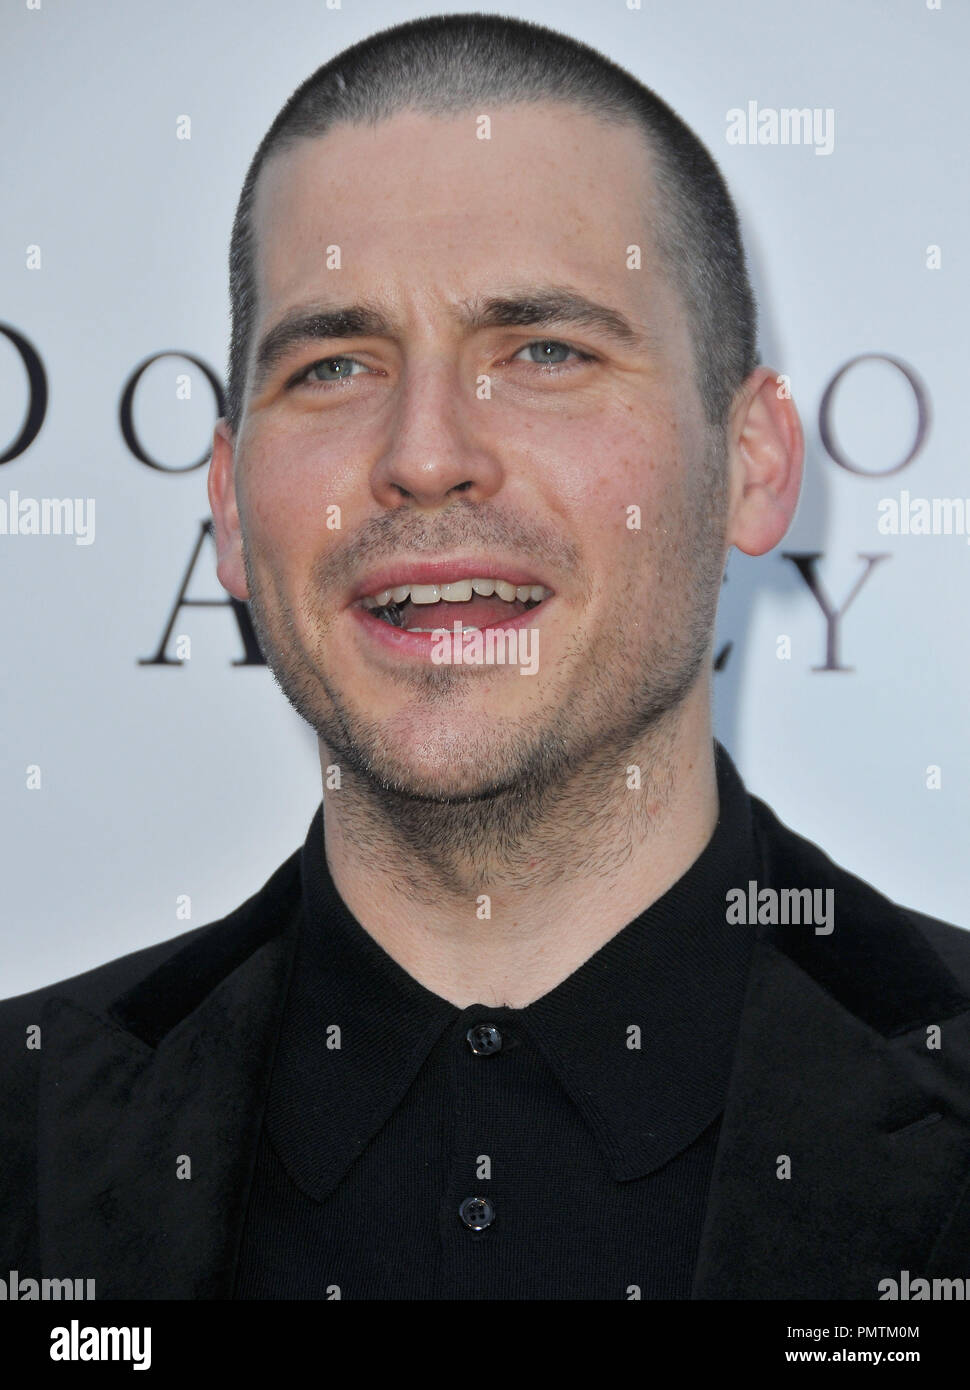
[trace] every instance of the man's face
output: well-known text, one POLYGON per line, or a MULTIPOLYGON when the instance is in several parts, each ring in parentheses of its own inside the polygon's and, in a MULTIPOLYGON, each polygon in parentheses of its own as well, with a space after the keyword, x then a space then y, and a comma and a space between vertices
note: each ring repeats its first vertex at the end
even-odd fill
POLYGON ((701 690, 724 555, 722 501, 709 479, 708 449, 684 309, 658 267, 650 230, 651 182, 641 137, 558 104, 493 109, 490 139, 478 139, 475 114, 442 120, 407 112, 370 128, 340 127, 270 160, 260 178, 255 209, 258 300, 245 416, 233 450, 218 441, 213 469, 231 465, 242 535, 235 534, 232 503, 215 504, 222 583, 250 605, 263 649, 287 696, 335 754, 383 785, 434 798, 473 796, 518 784, 559 781, 589 759, 615 759, 659 716, 701 690), (465 626, 533 628, 535 675, 508 664, 435 664, 430 630, 458 620, 465 626), (365 303, 389 320, 387 331, 296 341, 261 376, 253 363, 262 337, 295 311, 323 311, 365 303), (521 313, 470 321, 490 300, 532 298, 554 286, 621 313, 634 329, 628 340, 574 315, 522 323, 521 313), (534 608, 487 593, 468 602, 404 603, 388 623, 367 606, 375 594, 418 585, 417 599, 472 579, 504 581, 548 595, 534 608), (632 246, 640 247, 642 267, 630 268, 632 246))

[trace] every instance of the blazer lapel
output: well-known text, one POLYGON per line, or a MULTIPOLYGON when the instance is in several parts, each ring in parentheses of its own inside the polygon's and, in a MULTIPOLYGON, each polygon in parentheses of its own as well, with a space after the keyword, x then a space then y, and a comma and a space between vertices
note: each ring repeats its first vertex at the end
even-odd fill
MULTIPOLYGON (((970 1109, 965 1078, 970 1072, 970 1011, 946 974, 919 957, 927 990, 915 1016, 912 987, 908 1015, 894 1027, 864 1021, 830 992, 837 970, 828 957, 829 988, 825 988, 768 938, 756 944, 692 1297, 696 1299, 876 1299, 892 1295, 880 1281, 939 1274, 964 1275, 968 1270, 937 1268, 970 1222, 970 1203, 957 1204, 970 1172, 970 1109), (929 1026, 940 1025, 940 1047, 927 1047, 929 1026)), ((872 1012, 890 1013, 884 996, 873 1003, 872 1012)), ((894 932, 887 930, 882 952, 892 952, 894 932)), ((906 960, 896 962, 901 975, 908 976, 906 960)))
MULTIPOLYGON (((113 1011, 99 1017, 68 999, 52 998, 42 1022, 45 1055, 38 1114, 39 1141, 38 1209, 41 1267, 47 1276, 96 1278, 96 1298, 229 1298, 292 951, 292 933, 284 933, 257 947, 154 1043, 120 1024, 113 1011)), ((139 987, 144 999, 152 999, 153 975, 139 987)), ((176 975, 168 963, 164 986, 171 991, 176 975)))

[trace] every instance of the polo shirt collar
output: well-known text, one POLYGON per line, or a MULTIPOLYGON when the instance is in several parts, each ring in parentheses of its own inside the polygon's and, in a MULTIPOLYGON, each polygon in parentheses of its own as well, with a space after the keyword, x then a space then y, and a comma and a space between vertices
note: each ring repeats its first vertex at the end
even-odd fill
POLYGON ((715 744, 719 821, 705 849, 677 882, 556 987, 522 1010, 475 1005, 463 1010, 419 984, 361 927, 341 899, 326 867, 322 804, 313 817, 302 852, 303 909, 296 955, 267 1106, 266 1129, 286 1170, 303 1191, 320 1201, 326 1196, 399 1104, 443 1031, 458 1021, 514 1028, 535 1044, 593 1131, 611 1175, 619 1181, 644 1176, 682 1151, 718 1117, 724 1105, 753 942, 753 930, 726 923, 727 891, 757 876, 750 801, 731 759, 721 745, 715 744))

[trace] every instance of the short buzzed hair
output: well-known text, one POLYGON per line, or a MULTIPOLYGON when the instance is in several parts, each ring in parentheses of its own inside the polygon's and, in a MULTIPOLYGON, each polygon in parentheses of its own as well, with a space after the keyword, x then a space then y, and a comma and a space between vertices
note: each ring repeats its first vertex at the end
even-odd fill
POLYGON ((585 44, 547 27, 501 16, 458 14, 416 20, 388 28, 342 51, 305 80, 284 105, 261 142, 248 169, 234 219, 230 251, 231 330, 226 419, 235 435, 242 422, 247 366, 256 314, 255 248, 252 216, 257 180, 265 161, 301 140, 323 136, 338 123, 375 124, 407 109, 445 116, 490 105, 557 102, 575 106, 609 124, 638 125, 653 156, 657 202, 649 214, 660 259, 684 304, 692 340, 696 380, 709 429, 722 432, 736 391, 757 364, 757 314, 734 205, 718 166, 702 143, 667 104, 624 69, 585 44))

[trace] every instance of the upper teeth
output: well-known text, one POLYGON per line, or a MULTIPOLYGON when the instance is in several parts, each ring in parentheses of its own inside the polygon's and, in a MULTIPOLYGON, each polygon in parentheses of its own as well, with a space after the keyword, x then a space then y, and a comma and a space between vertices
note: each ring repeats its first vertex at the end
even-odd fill
POLYGON ((389 603, 401 604, 409 598, 413 604, 432 604, 440 601, 453 602, 469 601, 474 593, 481 596, 496 595, 506 601, 538 602, 550 596, 551 591, 540 585, 514 585, 504 580, 489 578, 475 578, 440 584, 416 585, 403 585, 362 598, 363 606, 370 608, 386 607, 389 603))

